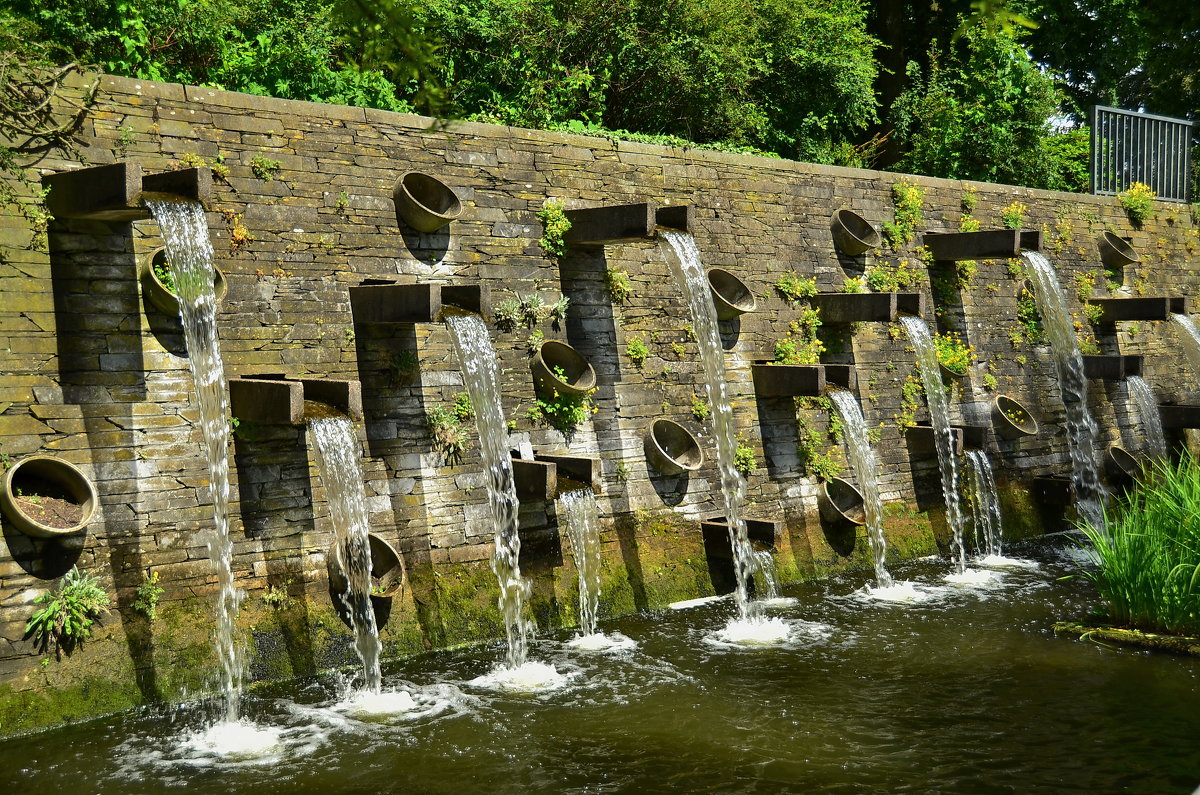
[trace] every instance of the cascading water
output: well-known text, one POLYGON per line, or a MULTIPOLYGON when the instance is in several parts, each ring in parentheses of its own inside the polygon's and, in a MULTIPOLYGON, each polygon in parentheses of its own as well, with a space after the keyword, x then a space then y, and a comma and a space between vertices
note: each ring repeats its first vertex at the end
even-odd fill
POLYGON ((1098 428, 1087 406, 1087 389, 1082 356, 1060 284, 1052 264, 1040 253, 1026 251, 1021 254, 1029 268, 1035 299, 1042 323, 1054 354, 1062 398, 1066 410, 1068 439, 1072 464, 1072 480, 1077 510, 1082 518, 1096 527, 1103 527, 1103 510, 1104 492, 1100 482, 1096 459, 1096 440, 1098 428))
POLYGON ((1139 376, 1130 376, 1125 380, 1137 409, 1142 426, 1143 438, 1143 448, 1147 455, 1156 459, 1165 459, 1167 454, 1166 443, 1159 412, 1157 399, 1152 389, 1146 381, 1139 376))
POLYGON ((1193 370, 1200 373, 1200 329, 1189 315, 1181 313, 1172 313, 1171 320, 1178 326, 1185 353, 1193 370))
POLYGON ((528 638, 533 627, 525 615, 525 604, 530 592, 530 583, 521 576, 519 563, 518 504, 511 460, 506 442, 507 434, 500 401, 498 358, 483 320, 475 315, 448 316, 446 323, 451 333, 451 340, 464 374, 464 382, 473 407, 480 440, 482 462, 485 469, 488 499, 495 535, 495 548, 491 563, 501 589, 498 604, 504 621, 507 644, 505 666, 511 672, 526 666, 528 638))
POLYGON ((879 490, 877 460, 871 447, 864 418, 858 401, 849 390, 832 390, 828 393, 832 403, 842 420, 850 463, 856 475, 864 501, 864 509, 874 567, 877 588, 889 588, 895 584, 885 565, 887 545, 883 530, 883 518, 882 501, 879 490))
POLYGON ((757 598, 770 602, 780 599, 777 568, 773 555, 769 549, 762 549, 754 552, 756 563, 756 569, 754 578, 757 598))
POLYGON ((741 619, 761 619, 761 607, 748 598, 748 583, 757 566, 748 536, 743 514, 745 487, 743 478, 734 466, 736 443, 732 410, 729 400, 723 354, 715 311, 697 245, 690 234, 669 230, 660 230, 659 234, 667 245, 663 246, 664 255, 687 299, 693 322, 711 415, 717 452, 717 463, 734 561, 736 588, 735 596, 741 619))
POLYGON ((351 421, 347 416, 313 419, 309 424, 315 441, 316 461, 325 490, 335 531, 335 562, 347 582, 342 597, 355 633, 355 648, 363 666, 365 690, 377 694, 381 689, 380 647, 374 611, 371 602, 371 560, 368 516, 359 443, 351 421))
POLYGON ((585 637, 595 634, 600 592, 600 546, 598 522, 598 511, 594 495, 590 489, 578 489, 560 495, 558 499, 560 527, 564 530, 570 541, 578 574, 579 600, 579 624, 581 635, 585 637))
POLYGON ((166 256, 173 278, 196 396, 209 473, 215 528, 208 541, 209 555, 217 576, 219 592, 216 608, 216 649, 222 672, 222 692, 227 722, 237 721, 242 683, 243 650, 235 638, 235 625, 241 595, 234 585, 232 570, 233 545, 229 530, 228 507, 230 492, 228 475, 229 405, 215 319, 216 310, 214 257, 203 207, 195 201, 164 198, 145 201, 162 232, 166 256))
POLYGON ((985 452, 981 450, 968 450, 965 455, 966 465, 971 477, 971 508, 977 546, 981 555, 998 559, 1002 554, 1002 522, 997 491, 990 462, 985 452))
POLYGON ((966 571, 965 547, 963 539, 963 516, 959 498, 957 465, 949 414, 949 402, 941 377, 935 348, 926 323, 922 318, 914 316, 903 316, 901 321, 915 350, 918 369, 926 395, 929 408, 948 522, 952 532, 952 555, 957 573, 961 575, 966 571))

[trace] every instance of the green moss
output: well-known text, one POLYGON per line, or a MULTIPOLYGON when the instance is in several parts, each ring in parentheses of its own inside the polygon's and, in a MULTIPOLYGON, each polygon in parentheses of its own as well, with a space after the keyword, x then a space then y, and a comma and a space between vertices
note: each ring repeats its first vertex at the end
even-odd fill
POLYGON ((142 703, 141 695, 132 679, 112 680, 96 676, 85 677, 70 685, 31 691, 16 691, 9 685, 0 685, 0 736, 8 736, 52 728, 93 718, 97 716, 131 709, 142 703))

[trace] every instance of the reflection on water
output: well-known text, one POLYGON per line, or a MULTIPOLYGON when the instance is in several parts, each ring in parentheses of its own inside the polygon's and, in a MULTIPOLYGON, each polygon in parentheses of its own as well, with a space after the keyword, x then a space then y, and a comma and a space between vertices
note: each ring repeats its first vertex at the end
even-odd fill
POLYGON ((737 611, 732 599, 601 622, 601 629, 637 640, 637 647, 601 655, 571 648, 568 630, 556 640, 533 641, 536 655, 568 680, 559 689, 533 693, 481 688, 470 683, 494 666, 494 645, 424 655, 384 666, 383 694, 397 693, 390 716, 352 707, 345 684, 332 677, 255 688, 242 702, 247 719, 277 732, 273 749, 258 761, 186 749, 184 741, 202 722, 197 708, 136 712, 6 743, 0 749, 0 776, 13 792, 87 791, 105 793, 273 793, 365 791, 490 792, 857 792, 1189 793, 1200 780, 1194 705, 1200 697, 1200 661, 1119 650, 1052 634, 1053 621, 1085 615, 1095 597, 1086 581, 1059 579, 1075 569, 1071 544, 1061 539, 1056 548, 1011 546, 1012 560, 1034 561, 1039 567, 1009 566, 984 587, 957 587, 943 583, 944 565, 936 560, 898 565, 895 572, 922 601, 888 602, 860 596, 866 572, 786 590, 799 604, 774 614, 790 628, 786 645, 754 648, 710 642, 737 611))

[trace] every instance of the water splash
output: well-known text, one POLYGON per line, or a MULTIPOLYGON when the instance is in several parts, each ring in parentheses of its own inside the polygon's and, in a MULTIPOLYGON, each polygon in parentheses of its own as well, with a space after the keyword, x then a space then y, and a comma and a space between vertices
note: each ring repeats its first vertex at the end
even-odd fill
POLYGON ((687 299, 691 312, 711 415, 726 518, 733 553, 736 584, 735 596, 740 616, 744 619, 761 618, 761 607, 749 598, 748 585, 756 566, 744 519, 745 482, 734 466, 736 445, 735 428, 728 392, 723 353, 715 310, 695 240, 690 234, 669 230, 659 230, 664 243, 663 253, 687 299))
POLYGON ((216 649, 221 667, 221 686, 226 720, 231 724, 237 721, 242 687, 244 651, 236 636, 236 620, 242 593, 235 588, 232 571, 233 545, 229 530, 228 507, 230 495, 227 452, 229 441, 229 405, 216 325, 216 308, 214 255, 203 208, 197 201, 158 199, 145 202, 162 231, 166 256, 174 280, 191 373, 193 378, 209 474, 215 528, 208 540, 208 552, 218 580, 219 590, 216 608, 216 649))
POLYGON ((507 669, 517 669, 526 664, 528 639, 533 627, 525 614, 525 604, 530 592, 530 583, 522 577, 519 564, 518 505, 511 460, 506 445, 507 433, 500 403, 498 358, 482 318, 474 315, 448 316, 446 323, 451 333, 451 340, 464 374, 464 382, 473 406, 480 439, 482 461, 485 469, 488 498, 495 535, 495 548, 491 564, 501 589, 498 604, 504 622, 507 642, 506 665, 507 669))
POLYGON ((971 508, 977 548, 983 557, 1001 558, 1003 528, 998 496, 991 465, 986 453, 981 450, 968 450, 965 456, 967 469, 971 476, 971 508))
POLYGON ((877 588, 890 588, 893 584, 893 580, 885 565, 887 544, 883 529, 883 511, 878 482, 878 463, 870 443, 864 418, 859 404, 853 393, 846 390, 830 390, 829 395, 832 403, 842 420, 849 458, 864 499, 864 508, 877 588))
POLYGON ((1097 527, 1103 527, 1103 504, 1105 496, 1096 462, 1096 442, 1098 428, 1087 406, 1087 389, 1082 356, 1060 284, 1052 264, 1041 253, 1026 251, 1021 254, 1029 268, 1035 299, 1042 323, 1054 354, 1063 403, 1066 410, 1068 439, 1072 464, 1072 481, 1077 510, 1082 519, 1097 527))
POLYGON ((1200 373, 1200 329, 1189 315, 1181 313, 1172 313, 1171 318, 1180 331, 1179 335, 1186 356, 1194 372, 1200 373))
POLYGON ((355 635, 355 648, 363 666, 365 690, 378 695, 381 686, 380 647, 375 616, 370 597, 372 564, 369 537, 369 524, 359 443, 351 421, 347 416, 311 420, 309 424, 315 443, 317 466, 325 488, 336 539, 334 549, 335 563, 347 583, 341 598, 348 612, 355 635))
POLYGON ((952 532, 952 543, 951 552, 957 573, 962 574, 966 568, 965 546, 963 536, 963 518, 958 489, 957 457, 954 452, 953 433, 950 423, 948 398, 941 377, 935 348, 926 323, 922 318, 914 316, 903 316, 901 321, 915 350, 918 368, 925 391, 930 414, 948 523, 952 532))
POLYGON ((1167 458, 1167 449, 1157 399, 1150 385, 1141 376, 1129 376, 1126 381, 1131 396, 1136 406, 1142 427, 1143 437, 1143 449, 1148 456, 1159 460, 1167 458))
POLYGON ((569 538, 578 574, 579 602, 579 624, 581 635, 586 637, 595 635, 600 593, 600 544, 598 522, 598 510, 592 489, 578 489, 559 496, 558 501, 560 526, 569 538))

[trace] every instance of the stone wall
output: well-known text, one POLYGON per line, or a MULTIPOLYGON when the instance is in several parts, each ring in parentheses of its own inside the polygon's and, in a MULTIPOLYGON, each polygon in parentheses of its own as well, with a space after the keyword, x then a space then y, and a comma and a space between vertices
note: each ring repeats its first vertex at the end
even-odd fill
MULTIPOLYGON (((693 395, 704 395, 687 308, 656 243, 616 245, 551 259, 540 249, 537 211, 551 198, 571 208, 640 201, 695 207, 695 234, 706 264, 734 271, 757 295, 758 310, 722 327, 737 426, 760 465, 749 478, 749 515, 787 523, 774 548, 785 581, 869 565, 865 540, 822 525, 816 510, 817 482, 796 451, 801 429, 790 401, 755 401, 748 364, 770 355, 800 311, 771 286, 786 270, 815 277, 823 291, 839 291, 864 262, 838 256, 830 239, 829 215, 846 206, 877 225, 893 219, 892 174, 466 123, 444 125, 416 116, 261 98, 209 89, 106 77, 79 136, 87 165, 129 159, 156 173, 202 158, 228 167, 208 209, 214 247, 231 289, 218 318, 227 376, 279 372, 361 380, 364 400, 363 442, 373 530, 402 551, 410 585, 394 604, 384 633, 391 655, 497 635, 499 630, 483 479, 477 445, 449 461, 431 443, 424 416, 463 387, 443 325, 373 326, 353 323, 347 288, 372 277, 485 285, 494 304, 513 294, 570 298, 566 322, 540 326, 546 338, 567 340, 591 360, 599 378, 595 415, 569 439, 527 416, 535 400, 526 347, 531 329, 492 332, 504 372, 503 402, 516 445, 601 459, 605 612, 610 615, 710 593, 714 586, 697 520, 722 513, 710 429, 691 414, 693 395), (398 176, 422 170, 452 186, 466 207, 447 232, 419 235, 397 221, 390 193, 398 176), (690 478, 665 478, 648 469, 642 449, 642 430, 659 415, 679 421, 700 437, 708 462, 690 478), (624 303, 613 302, 603 282, 606 267, 628 271, 633 291, 624 303), (637 367, 626 351, 632 338, 644 340, 650 355, 637 367), (265 179, 251 168, 256 156, 280 163, 265 179), (412 374, 399 364, 411 355, 420 363, 412 374)), ((22 219, 0 218, 0 325, 5 337, 0 388, 0 449, 10 462, 36 452, 59 454, 95 478, 102 510, 84 538, 70 543, 32 541, 5 524, 0 573, 0 734, 178 694, 203 682, 212 665, 208 603, 215 587, 203 537, 211 519, 207 476, 178 321, 142 304, 138 265, 160 243, 154 223, 55 222, 41 251, 22 219), (58 661, 22 638, 34 599, 74 563, 99 574, 118 600, 93 641, 58 661), (157 620, 133 610, 134 589, 155 571, 166 590, 157 620)), ((304 429, 240 423, 231 452, 236 582, 249 594, 242 613, 256 645, 254 675, 274 677, 307 673, 350 660, 345 632, 330 608, 324 559, 332 532, 304 429)), ((988 450, 1005 491, 1009 537, 1042 531, 1042 520, 1027 492, 1032 476, 1069 473, 1061 404, 1049 349, 1022 341, 1016 309, 1023 276, 1005 261, 983 261, 963 289, 931 291, 931 274, 917 256, 918 240, 890 256, 918 268, 930 322, 965 333, 978 362, 953 388, 956 419, 989 425, 993 395, 1007 392, 1031 407, 1043 431, 1019 442, 988 436, 988 450)), ((1126 275, 1127 291, 1194 296, 1197 234, 1186 208, 1159 202, 1144 228, 1133 228, 1115 199, 912 177, 923 190, 925 228, 958 230, 966 192, 979 196, 973 214, 988 229, 1014 201, 1027 204, 1024 227, 1042 231, 1074 311, 1081 308, 1075 278, 1100 268, 1095 239, 1106 228, 1128 237, 1144 252, 1143 267, 1126 275)), ((912 446, 894 420, 905 411, 902 386, 915 371, 911 347, 896 323, 824 328, 827 361, 857 364, 865 419, 876 428, 893 556, 926 554, 947 541, 935 459, 912 446)), ((537 623, 544 630, 574 623, 574 568, 556 535, 553 503, 522 506, 537 623)), ((1186 401, 1197 386, 1167 323, 1128 323, 1098 332, 1104 351, 1146 354, 1146 378, 1164 400, 1186 401)), ((1106 440, 1139 445, 1126 388, 1093 380, 1089 400, 1106 440)), ((44 174, 81 166, 54 152, 36 165, 44 174)), ((799 416, 823 433, 827 413, 805 408, 799 416)))

